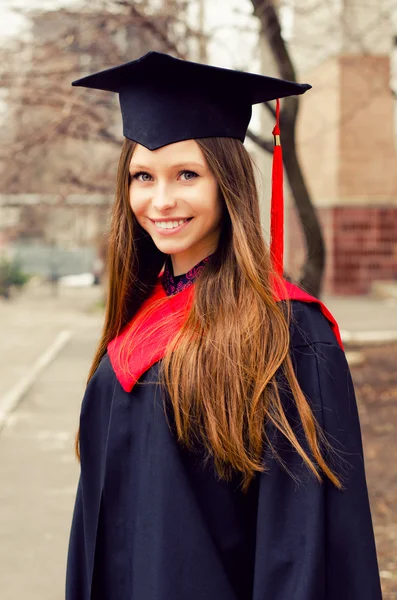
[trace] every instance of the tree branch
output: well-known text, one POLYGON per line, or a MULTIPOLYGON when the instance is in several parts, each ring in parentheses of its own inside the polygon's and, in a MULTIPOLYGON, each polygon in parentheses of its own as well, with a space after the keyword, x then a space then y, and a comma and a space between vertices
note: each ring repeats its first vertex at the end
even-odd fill
POLYGON ((273 141, 267 140, 248 129, 246 136, 250 139, 256 144, 268 153, 273 154, 274 145, 273 141))
POLYGON ((267 102, 263 104, 264 108, 268 111, 273 118, 276 119, 276 111, 274 107, 268 102, 267 102))
MULTIPOLYGON (((285 98, 280 115, 280 122, 283 135, 283 162, 302 227, 306 245, 306 258, 301 285, 307 290, 317 296, 320 294, 325 262, 325 247, 320 224, 314 207, 298 160, 296 148, 295 130, 299 104, 297 95, 285 98)), ((254 13, 260 21, 261 33, 267 42, 276 63, 282 79, 296 82, 296 76, 294 68, 281 32, 281 27, 273 0, 251 0, 254 9, 254 13)), ((264 147, 260 142, 259 146, 264 147)), ((263 141, 259 138, 259 142, 263 141)))
POLYGON ((272 0, 251 0, 254 10, 254 15, 259 19, 261 27, 261 32, 268 41, 270 48, 279 70, 281 78, 291 81, 296 81, 296 77, 295 70, 287 49, 286 45, 282 36, 280 22, 274 4, 272 0))

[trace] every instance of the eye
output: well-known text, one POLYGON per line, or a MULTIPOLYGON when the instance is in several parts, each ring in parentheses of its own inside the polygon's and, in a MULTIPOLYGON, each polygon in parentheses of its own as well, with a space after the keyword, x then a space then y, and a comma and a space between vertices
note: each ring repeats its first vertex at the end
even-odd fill
POLYGON ((181 171, 180 175, 184 175, 185 176, 184 179, 185 181, 189 181, 199 176, 198 175, 198 174, 192 171, 186 170, 182 171, 181 171))
POLYGON ((136 173, 131 175, 131 179, 136 180, 138 180, 142 182, 147 182, 151 180, 152 178, 150 174, 146 172, 138 172, 136 173))

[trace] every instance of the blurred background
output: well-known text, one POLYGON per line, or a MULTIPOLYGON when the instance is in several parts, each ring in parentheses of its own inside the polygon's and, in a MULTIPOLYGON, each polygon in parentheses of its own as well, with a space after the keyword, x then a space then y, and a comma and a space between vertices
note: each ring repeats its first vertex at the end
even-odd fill
MULTIPOLYGON (((0 0, 0 479, 0 586, 2 599, 60 600, 63 596, 67 544, 79 468, 72 451, 85 381, 102 325, 106 279, 106 236, 122 136, 117 95, 71 87, 72 79, 134 59, 153 49, 183 58, 310 83, 314 88, 298 100, 291 98, 282 102, 281 124, 286 186, 286 273, 312 293, 322 297, 339 322, 355 384, 361 420, 368 481, 384 598, 397 599, 397 78, 397 0, 111 0, 0 0)), ((263 231, 268 238, 272 140, 275 106, 256 106, 245 143, 257 167, 263 231)))

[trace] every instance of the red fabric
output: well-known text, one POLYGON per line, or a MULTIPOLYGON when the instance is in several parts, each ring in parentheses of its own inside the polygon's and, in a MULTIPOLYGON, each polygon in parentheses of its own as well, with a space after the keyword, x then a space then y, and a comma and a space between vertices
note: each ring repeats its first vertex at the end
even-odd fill
MULTIPOLYGON (((279 276, 283 276, 284 244, 284 207, 283 184, 283 162, 282 149, 281 145, 274 145, 272 173, 272 187, 271 210, 271 239, 270 250, 272 258, 274 270, 279 276)), ((280 102, 277 98, 276 111, 276 124, 273 130, 273 136, 280 136, 279 117, 280 119, 280 102)))
POLYGON ((280 301, 285 299, 294 300, 316 304, 320 307, 321 311, 330 324, 334 334, 342 350, 344 349, 339 327, 335 319, 327 307, 321 301, 305 292, 297 286, 285 280, 280 280, 278 283, 274 282, 273 285, 275 292, 276 298, 280 301))
POLYGON ((136 322, 145 310, 156 301, 167 297, 160 279, 152 296, 146 300, 131 323, 126 326, 119 336, 109 343, 107 349, 110 361, 117 378, 125 391, 129 392, 143 373, 164 356, 167 344, 177 332, 183 321, 183 314, 189 311, 193 298, 194 285, 189 286, 180 292, 168 297, 167 302, 157 309, 140 324, 136 326, 136 322), (146 337, 144 343, 139 345, 134 351, 133 355, 129 356, 127 362, 125 354, 126 350, 123 345, 127 335, 134 326, 137 334, 148 330, 163 318, 175 314, 175 318, 171 320, 166 330, 161 330, 152 335, 146 337), (128 361, 128 372, 124 366, 128 361))
MULTIPOLYGON (((192 304, 195 286, 191 285, 175 295, 168 297, 167 302, 153 312, 143 322, 136 324, 144 310, 158 300, 167 298, 160 279, 151 297, 146 300, 131 323, 126 326, 119 336, 110 342, 107 347, 108 355, 117 378, 124 390, 129 393, 143 373, 164 356, 168 342, 175 336, 186 318, 192 304), (145 336, 144 342, 139 345, 132 353, 127 354, 128 350, 123 347, 127 334, 134 330, 134 334, 149 332, 152 326, 160 322, 163 317, 174 315, 166 329, 162 329, 145 336)), ((278 283, 274 283, 275 296, 278 301, 286 299, 317 303, 328 320, 340 345, 344 349, 337 323, 325 305, 296 286, 281 279, 278 283)))

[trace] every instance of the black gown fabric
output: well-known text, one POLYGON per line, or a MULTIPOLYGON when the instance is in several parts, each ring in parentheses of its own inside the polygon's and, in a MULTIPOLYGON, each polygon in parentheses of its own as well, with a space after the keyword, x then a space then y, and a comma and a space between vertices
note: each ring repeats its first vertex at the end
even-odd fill
MULTIPOLYGON (((339 491, 326 479, 320 484, 277 430, 269 431, 274 444, 293 477, 268 452, 264 455, 269 471, 256 476, 247 494, 240 492, 238 475, 229 483, 219 480, 211 463, 204 468, 199 453, 188 452, 181 447, 167 423, 157 385, 159 362, 149 369, 129 393, 122 390, 106 354, 87 387, 81 410, 81 471, 72 524, 67 567, 66 600, 380 600, 381 596, 377 560, 365 475, 360 428, 355 397, 346 359, 328 323, 316 305, 293 300, 293 321, 291 332, 291 353, 300 384, 317 418, 339 456, 328 459, 341 475, 345 490, 339 491)), ((303 446, 307 447, 295 408, 286 390, 282 399, 290 422, 303 446)))

